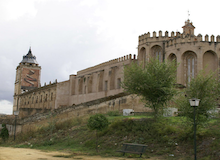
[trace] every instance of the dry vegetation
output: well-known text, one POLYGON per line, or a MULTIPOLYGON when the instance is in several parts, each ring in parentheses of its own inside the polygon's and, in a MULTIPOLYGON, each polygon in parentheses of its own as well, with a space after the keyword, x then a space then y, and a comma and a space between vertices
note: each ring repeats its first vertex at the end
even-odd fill
MULTIPOLYGON (((147 144, 149 146, 142 159, 146 159, 152 157, 162 157, 162 159, 180 159, 185 160, 193 158, 193 137, 192 126, 185 125, 184 117, 164 117, 157 122, 153 121, 152 116, 133 116, 125 117, 121 116, 116 112, 110 112, 106 115, 111 123, 108 128, 98 133, 99 139, 98 143, 99 147, 99 151, 97 153, 95 148, 96 140, 94 131, 90 131, 87 126, 87 121, 89 117, 82 117, 74 118, 64 121, 58 121, 52 118, 47 122, 47 126, 40 127, 36 130, 29 130, 28 132, 17 135, 16 142, 12 142, 14 138, 10 137, 9 141, 5 143, 1 142, 1 146, 26 147, 44 150, 63 151, 68 152, 72 154, 99 155, 106 157, 120 157, 123 155, 115 151, 120 149, 122 144, 126 142, 133 143, 147 144)), ((214 118, 209 121, 206 127, 197 129, 197 158, 203 160, 218 160, 220 157, 220 133, 219 129, 220 125, 220 118, 214 118)), ((134 155, 126 154, 126 157, 138 157, 138 155, 134 155)))

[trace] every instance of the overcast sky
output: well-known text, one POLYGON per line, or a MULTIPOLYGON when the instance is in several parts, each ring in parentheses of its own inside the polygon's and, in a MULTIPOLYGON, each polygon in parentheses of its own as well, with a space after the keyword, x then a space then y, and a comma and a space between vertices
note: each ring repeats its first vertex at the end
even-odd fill
POLYGON ((60 82, 68 80, 70 74, 75 74, 80 70, 129 54, 137 54, 138 36, 148 32, 152 33, 154 31, 158 32, 160 30, 164 32, 178 31, 182 32, 182 27, 188 18, 188 9, 190 14, 189 17, 195 27, 195 35, 201 33, 203 37, 207 34, 216 36, 220 34, 219 9, 219 1, 215 0, 204 1, 198 0, 186 0, 184 1, 170 0, 83 0, 0 0, 0 102, 0 113, 12 114, 12 106, 16 68, 22 59, 22 56, 27 54, 31 45, 32 52, 36 57, 39 64, 42 68, 41 73, 41 84, 52 82, 56 79, 60 82))

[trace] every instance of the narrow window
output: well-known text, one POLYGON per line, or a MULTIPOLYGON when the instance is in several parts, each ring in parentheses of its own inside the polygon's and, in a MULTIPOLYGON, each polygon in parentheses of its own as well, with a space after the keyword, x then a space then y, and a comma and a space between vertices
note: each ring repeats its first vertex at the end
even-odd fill
POLYGON ((121 87, 121 78, 118 78, 117 81, 117 89, 120 89, 121 87))
POLYGON ((190 83, 192 78, 194 78, 195 74, 195 58, 192 56, 190 56, 187 61, 187 79, 188 83, 190 83))
POLYGON ((108 81, 105 81, 105 83, 104 90, 107 91, 108 89, 108 81))

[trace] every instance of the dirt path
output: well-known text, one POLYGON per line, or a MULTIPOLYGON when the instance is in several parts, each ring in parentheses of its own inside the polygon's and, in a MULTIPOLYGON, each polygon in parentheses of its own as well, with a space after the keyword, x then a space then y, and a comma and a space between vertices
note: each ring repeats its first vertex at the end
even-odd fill
MULTIPOLYGON (((21 148, 20 148, 1 147, 0 148, 0 160, 71 160, 75 159, 88 160, 128 160, 127 158, 120 157, 112 158, 105 158, 98 156, 90 156, 78 155, 71 158, 58 157, 54 157, 54 156, 63 155, 68 155, 68 153, 58 152, 45 152, 33 149, 21 148)), ((128 159, 131 160, 135 160, 131 158, 130 158, 128 159)), ((150 160, 154 160, 152 159, 147 159, 150 160)))

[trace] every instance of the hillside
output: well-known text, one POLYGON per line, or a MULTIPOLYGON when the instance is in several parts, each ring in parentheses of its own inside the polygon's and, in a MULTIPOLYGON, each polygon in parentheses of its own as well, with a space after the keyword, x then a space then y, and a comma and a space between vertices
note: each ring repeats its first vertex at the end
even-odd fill
MULTIPOLYGON (((1 146, 6 146, 31 148, 54 151, 63 151, 71 153, 72 155, 77 154, 82 154, 94 156, 95 155, 100 155, 106 157, 122 157, 122 154, 115 150, 120 150, 122 143, 136 143, 149 145, 142 159, 146 159, 152 157, 161 157, 161 159, 179 159, 184 160, 193 159, 194 152, 193 143, 193 137, 192 126, 186 125, 185 119, 182 117, 162 117, 159 121, 155 122, 152 118, 150 114, 146 115, 125 117, 116 112, 108 112, 106 115, 110 122, 109 127, 105 130, 98 133, 98 147, 99 149, 98 154, 95 149, 96 139, 95 131, 90 131, 87 127, 87 121, 89 117, 80 117, 61 122, 57 122, 55 118, 48 121, 48 126, 39 126, 39 129, 35 131, 30 130, 29 133, 17 135, 15 143, 12 136, 6 144, 1 141, 1 146)), ((210 120, 206 127, 197 129, 197 158, 203 160, 218 160, 220 157, 220 133, 219 129, 220 125, 220 118, 218 117, 210 120)), ((126 154, 125 157, 130 157, 134 158, 139 157, 139 155, 131 154, 126 154)))

